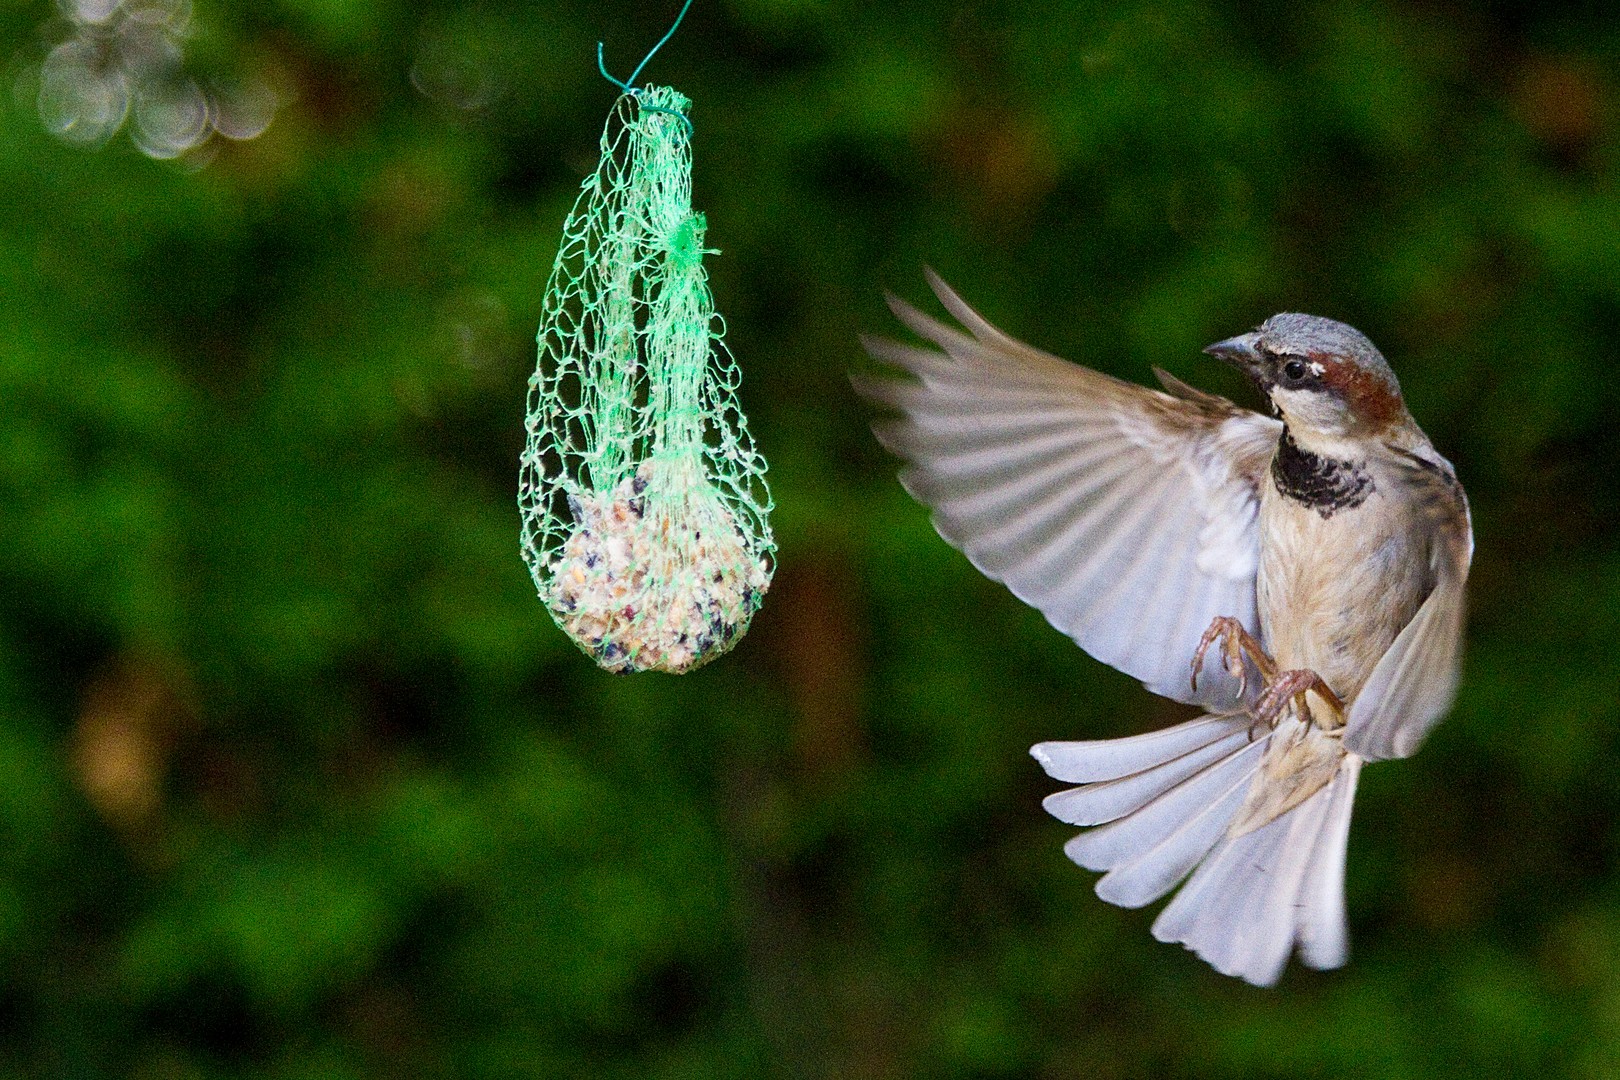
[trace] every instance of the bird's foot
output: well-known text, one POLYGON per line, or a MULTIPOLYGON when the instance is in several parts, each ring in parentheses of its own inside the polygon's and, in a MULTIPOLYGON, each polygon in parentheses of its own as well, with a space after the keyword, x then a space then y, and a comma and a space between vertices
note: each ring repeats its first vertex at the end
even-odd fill
POLYGON ((1342 728, 1346 722, 1345 708, 1341 700, 1317 673, 1308 669, 1295 669, 1278 672, 1267 680, 1266 688, 1254 705, 1251 713, 1256 724, 1274 727, 1291 701, 1295 704, 1298 717, 1304 724, 1313 724, 1325 733, 1332 733, 1342 728), (1309 694, 1315 694, 1325 707, 1320 721, 1313 713, 1308 701, 1309 694))
POLYGON ((1243 660, 1246 654, 1253 662, 1268 686, 1278 675, 1277 665, 1265 651, 1258 640, 1233 616, 1217 616, 1202 635, 1192 660, 1191 687, 1195 690, 1208 651, 1217 641, 1221 641, 1221 652, 1227 672, 1239 680, 1239 698, 1243 696, 1247 688, 1247 668, 1243 660))

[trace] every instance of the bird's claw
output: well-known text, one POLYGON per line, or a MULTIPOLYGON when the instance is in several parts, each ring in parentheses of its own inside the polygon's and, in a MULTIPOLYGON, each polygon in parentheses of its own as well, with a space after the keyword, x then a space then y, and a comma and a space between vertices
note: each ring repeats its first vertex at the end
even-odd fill
POLYGON ((1262 677, 1265 688, 1250 710, 1249 739, 1253 740, 1256 729, 1276 727, 1291 700, 1300 720, 1330 734, 1342 728, 1345 722, 1344 704, 1316 672, 1306 669, 1282 670, 1237 618, 1221 615, 1213 620, 1202 636, 1193 656, 1191 686, 1195 690, 1208 651, 1218 642, 1226 670, 1239 681, 1239 699, 1246 694, 1248 669, 1244 659, 1251 661, 1262 677), (1315 693, 1327 707, 1324 723, 1316 723, 1307 700, 1308 693, 1315 693))
POLYGON ((1306 669, 1295 669, 1280 672, 1270 680, 1251 712, 1255 724, 1274 727, 1291 700, 1295 703, 1299 719, 1306 724, 1314 724, 1327 733, 1342 727, 1345 721, 1343 703, 1316 672, 1306 669), (1327 706, 1329 714, 1323 723, 1317 724, 1308 703, 1307 693, 1315 692, 1327 706))
POLYGON ((1228 616, 1217 616, 1203 634, 1192 658, 1191 688, 1196 691, 1198 678, 1203 668, 1206 652, 1219 640, 1221 644, 1221 653, 1226 669, 1239 683, 1239 699, 1245 696, 1247 688, 1247 666, 1244 661, 1246 654, 1269 682, 1277 668, 1260 644, 1238 619, 1228 616))

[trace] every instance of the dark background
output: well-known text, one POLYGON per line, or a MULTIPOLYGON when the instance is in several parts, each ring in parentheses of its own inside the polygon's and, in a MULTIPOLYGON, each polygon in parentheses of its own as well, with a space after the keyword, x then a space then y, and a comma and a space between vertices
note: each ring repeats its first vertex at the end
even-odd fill
POLYGON ((0 2, 0 1075, 79 1078, 929 1077, 1606 1076, 1620 1075, 1620 777, 1617 772, 1616 346, 1620 319, 1620 19, 1608 5, 838 0, 701 0, 645 75, 694 99, 696 206, 708 214, 713 289, 744 372, 742 398, 771 469, 781 569, 749 636, 729 657, 686 677, 603 675, 550 624, 518 555, 515 480, 535 322, 559 231, 616 93, 595 73, 595 41, 622 78, 671 21, 676 2, 292 0, 143 14, 181 49, 157 79, 266 89, 280 106, 257 139, 214 138, 172 162, 141 152, 136 126, 52 136, 46 54, 93 25, 38 0, 0 2), (926 262, 1011 333, 1134 380, 1156 363, 1199 385, 1254 400, 1198 348, 1288 309, 1349 320, 1390 356, 1417 416, 1471 492, 1478 540, 1466 672, 1456 710, 1417 757, 1365 773, 1350 845, 1351 966, 1257 991, 1148 936, 1152 914, 1108 907, 1059 849, 1071 830, 1045 816, 1033 741, 1135 733, 1180 715, 1079 650, 948 549, 901 491, 847 384, 859 331, 892 332, 882 289, 923 300, 926 262))

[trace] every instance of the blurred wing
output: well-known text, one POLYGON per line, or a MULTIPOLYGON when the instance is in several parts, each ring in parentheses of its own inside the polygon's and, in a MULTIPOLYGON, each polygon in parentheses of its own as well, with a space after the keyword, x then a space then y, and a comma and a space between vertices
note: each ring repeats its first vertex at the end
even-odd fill
POLYGON ((1201 635, 1215 616, 1233 616, 1256 635, 1257 493, 1280 433, 1281 424, 1159 374, 1170 394, 1129 384, 1036 350, 1000 332, 930 272, 929 281, 945 307, 972 333, 962 333, 891 297, 891 306, 902 322, 945 352, 876 339, 864 340, 869 353, 912 374, 915 380, 854 378, 858 392, 902 414, 873 427, 883 444, 908 462, 900 477, 908 493, 932 508, 935 528, 989 577, 1002 582, 1093 656, 1141 680, 1157 694, 1219 710, 1235 706, 1238 684, 1214 657, 1193 691, 1189 664, 1201 635))
POLYGON ((1465 496, 1448 463, 1408 454, 1397 474, 1430 530, 1430 560, 1436 583, 1424 603, 1381 658, 1351 707, 1344 738, 1345 747, 1369 761, 1410 756, 1450 707, 1457 687, 1464 617, 1464 591, 1473 548, 1471 523, 1465 496))

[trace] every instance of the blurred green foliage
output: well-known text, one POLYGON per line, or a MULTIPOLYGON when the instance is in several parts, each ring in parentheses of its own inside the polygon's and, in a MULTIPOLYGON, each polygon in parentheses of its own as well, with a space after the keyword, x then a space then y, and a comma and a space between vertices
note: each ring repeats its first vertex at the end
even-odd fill
POLYGON ((677 3, 331 0, 196 4, 185 61, 201 78, 263 78, 283 103, 263 135, 178 164, 147 159, 122 135, 90 151, 49 136, 36 109, 40 64, 65 22, 45 0, 0 2, 7 94, 0 101, 0 1056, 1 1077, 1234 1077, 1620 1074, 1620 839, 1616 350, 1620 345, 1620 18, 1604 5, 1170 2, 702 0, 646 75, 695 99, 696 206, 709 215, 714 291, 745 373, 743 400, 772 469, 782 567, 751 634, 730 658, 682 679, 602 675, 549 623, 518 556, 515 475, 535 319, 558 233, 614 95, 595 72, 594 41, 623 75, 665 28, 677 3), (1152 913, 1115 910, 1063 856, 1030 743, 1142 731, 1177 713, 1076 649, 942 543, 900 491, 845 381, 859 331, 891 332, 882 288, 920 299, 926 262, 1014 334, 1134 380, 1156 363, 1197 384, 1253 400, 1196 350, 1280 310, 1308 310, 1357 324, 1392 358, 1417 417, 1469 486, 1478 536, 1468 665, 1456 712, 1416 758, 1367 771, 1350 842, 1351 966, 1334 974, 1292 970, 1272 993, 1234 983, 1147 934, 1152 913))

